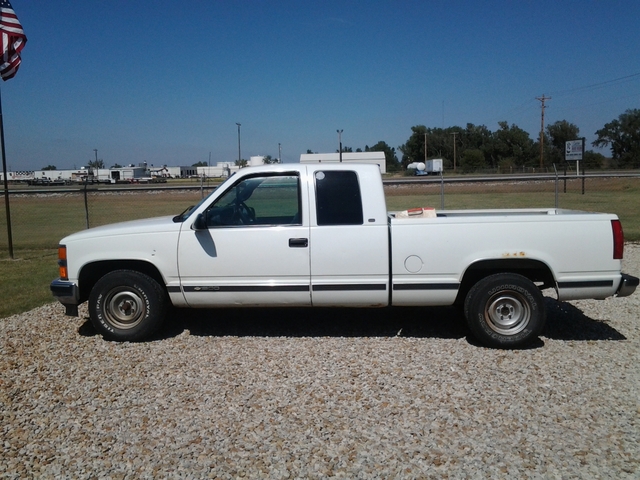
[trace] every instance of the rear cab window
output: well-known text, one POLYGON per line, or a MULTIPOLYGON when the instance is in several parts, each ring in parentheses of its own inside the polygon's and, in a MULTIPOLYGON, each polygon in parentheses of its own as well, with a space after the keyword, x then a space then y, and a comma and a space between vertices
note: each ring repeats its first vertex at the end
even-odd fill
POLYGON ((362 200, 358 178, 356 171, 315 171, 316 213, 318 226, 343 225, 363 225, 363 213, 362 200))

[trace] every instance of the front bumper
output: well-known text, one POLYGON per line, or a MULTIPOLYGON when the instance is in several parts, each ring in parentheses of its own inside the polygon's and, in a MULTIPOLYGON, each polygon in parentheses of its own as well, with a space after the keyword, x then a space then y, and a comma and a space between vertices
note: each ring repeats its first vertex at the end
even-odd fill
POLYGON ((78 316, 79 291, 78 286, 74 283, 66 280, 56 279, 49 286, 54 297, 64 305, 66 310, 65 314, 69 316, 78 316))
POLYGON ((624 297, 633 294, 639 284, 640 280, 639 278, 623 273, 622 278, 620 285, 616 294, 617 297, 624 297))

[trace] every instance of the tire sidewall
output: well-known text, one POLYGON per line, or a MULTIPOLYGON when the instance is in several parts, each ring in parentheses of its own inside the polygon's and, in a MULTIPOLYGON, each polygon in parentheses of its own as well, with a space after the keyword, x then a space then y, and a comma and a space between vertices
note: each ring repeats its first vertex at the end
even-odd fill
POLYGON ((137 341, 147 338, 159 330, 163 323, 166 309, 166 296, 163 290, 155 280, 145 274, 129 270, 121 270, 111 272, 100 279, 92 289, 89 299, 89 314, 94 327, 107 339, 121 341, 137 341), (130 328, 124 329, 118 328, 109 321, 105 312, 104 303, 112 290, 122 286, 135 290, 144 303, 144 315, 138 324, 130 328))
POLYGON ((544 327, 546 316, 543 297, 539 289, 526 277, 516 274, 496 274, 485 278, 474 285, 467 296, 464 310, 468 325, 474 336, 484 344, 491 347, 502 348, 512 348, 527 345, 537 338, 544 327), (502 334, 492 329, 487 320, 484 312, 488 302, 498 292, 514 292, 520 295, 527 302, 530 312, 530 317, 528 322, 522 330, 512 335, 502 334))

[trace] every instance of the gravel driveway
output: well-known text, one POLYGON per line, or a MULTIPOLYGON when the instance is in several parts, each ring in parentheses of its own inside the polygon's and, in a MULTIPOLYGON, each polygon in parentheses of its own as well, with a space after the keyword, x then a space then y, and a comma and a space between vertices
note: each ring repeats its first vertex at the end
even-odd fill
MULTIPOLYGON (((548 297, 548 324, 539 342, 529 349, 506 351, 483 348, 470 339, 457 311, 449 308, 373 310, 261 310, 180 311, 159 339, 143 343, 111 343, 95 334, 83 309, 79 318, 65 317, 59 303, 1 320, 0 362, 1 478, 583 478, 640 478, 640 291, 628 298, 560 303, 548 297)), ((624 271, 640 276, 640 245, 626 245, 624 271)))

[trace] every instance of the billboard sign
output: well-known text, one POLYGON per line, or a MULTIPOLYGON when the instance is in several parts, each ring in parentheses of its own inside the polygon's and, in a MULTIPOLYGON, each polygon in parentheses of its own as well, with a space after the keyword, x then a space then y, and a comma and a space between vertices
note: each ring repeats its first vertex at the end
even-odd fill
POLYGON ((582 160, 583 156, 584 148, 584 138, 582 139, 569 141, 565 142, 565 161, 578 161, 582 160))

